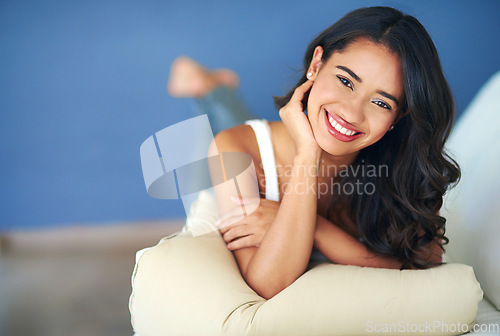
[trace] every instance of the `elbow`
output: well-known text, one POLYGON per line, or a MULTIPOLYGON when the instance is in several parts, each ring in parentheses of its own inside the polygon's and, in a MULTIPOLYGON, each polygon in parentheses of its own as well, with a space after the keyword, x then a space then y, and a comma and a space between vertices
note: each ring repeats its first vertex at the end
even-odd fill
POLYGON ((263 286, 255 290, 258 295, 267 300, 271 299, 272 298, 286 288, 287 287, 279 288, 273 288, 269 286, 263 286))
POLYGON ((271 299, 285 288, 288 286, 277 286, 265 281, 261 281, 253 279, 253 280, 248 279, 247 282, 249 285, 258 295, 267 300, 271 299))
POLYGON ((254 290, 258 295, 266 300, 268 300, 272 298, 281 291, 275 291, 263 289, 264 290, 259 290, 255 288, 254 290))
POLYGON ((272 298, 293 283, 297 279, 295 278, 286 279, 267 276, 262 274, 250 273, 246 273, 245 279, 247 283, 258 295, 267 300, 272 298))

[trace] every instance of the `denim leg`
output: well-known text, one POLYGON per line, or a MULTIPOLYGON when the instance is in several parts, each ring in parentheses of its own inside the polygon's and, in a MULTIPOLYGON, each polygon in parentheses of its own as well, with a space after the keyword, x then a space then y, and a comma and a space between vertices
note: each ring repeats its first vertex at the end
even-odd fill
POLYGON ((201 114, 207 114, 214 135, 225 129, 241 124, 248 120, 256 118, 247 109, 241 99, 237 95, 235 91, 225 86, 221 86, 202 98, 196 99, 199 110, 201 114))
MULTIPOLYGON (((212 130, 214 136, 221 131, 243 123, 248 120, 257 118, 249 112, 242 101, 238 96, 235 91, 225 86, 221 86, 202 98, 195 99, 196 103, 196 108, 200 114, 207 114, 212 130)), ((178 183, 182 188, 181 194, 183 197, 183 204, 187 214, 193 202, 197 197, 199 191, 207 189, 207 186, 211 186, 210 174, 207 166, 205 171, 202 170, 189 173, 187 167, 183 178, 178 183)), ((199 140, 194 134, 193 148, 197 153, 201 152, 208 153, 209 144, 199 140)))

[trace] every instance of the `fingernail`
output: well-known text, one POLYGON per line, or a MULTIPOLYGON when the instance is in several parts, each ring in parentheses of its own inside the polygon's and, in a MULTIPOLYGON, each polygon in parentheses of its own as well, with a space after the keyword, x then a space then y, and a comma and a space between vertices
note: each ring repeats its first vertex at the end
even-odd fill
POLYGON ((215 223, 216 226, 220 226, 221 222, 222 222, 221 219, 218 219, 215 223))
POLYGON ((231 249, 231 245, 229 244, 227 244, 227 248, 230 249, 231 249))
POLYGON ((231 196, 231 199, 233 203, 242 204, 242 201, 239 197, 231 196))

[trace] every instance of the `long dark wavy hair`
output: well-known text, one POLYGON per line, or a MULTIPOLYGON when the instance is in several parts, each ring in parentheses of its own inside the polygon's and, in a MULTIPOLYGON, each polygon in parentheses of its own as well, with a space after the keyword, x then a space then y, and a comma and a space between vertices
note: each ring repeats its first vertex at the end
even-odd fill
MULTIPOLYGON (((296 88, 307 80, 306 73, 312 59, 314 50, 318 45, 323 48, 322 60, 324 64, 335 51, 340 52, 357 39, 364 38, 385 46, 401 58, 404 86, 404 101, 395 127, 376 143, 362 150, 352 164, 355 168, 365 165, 369 167, 387 167, 388 176, 344 176, 339 180, 340 185, 357 181, 365 185, 372 183, 377 191, 373 193, 340 193, 332 198, 329 209, 329 220, 338 209, 346 209, 351 219, 357 226, 361 240, 367 248, 380 255, 395 257, 403 264, 403 268, 426 268, 436 265, 428 260, 431 253, 428 248, 429 243, 437 240, 444 251, 443 245, 449 243, 445 233, 445 219, 439 215, 443 196, 449 187, 457 183, 460 177, 460 170, 456 162, 443 151, 454 121, 454 103, 450 88, 444 76, 438 55, 432 39, 418 20, 395 9, 387 7, 370 7, 359 9, 349 13, 317 36, 309 45, 305 54, 303 75, 293 89, 284 97, 275 97, 275 104, 278 109, 287 104, 296 88)), ((303 103, 307 107, 307 96, 303 103)))

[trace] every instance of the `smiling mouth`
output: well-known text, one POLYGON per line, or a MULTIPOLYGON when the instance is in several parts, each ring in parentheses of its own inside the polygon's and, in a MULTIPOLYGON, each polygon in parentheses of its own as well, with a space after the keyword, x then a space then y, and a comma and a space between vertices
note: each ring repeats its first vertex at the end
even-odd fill
POLYGON ((341 141, 346 142, 352 141, 358 138, 365 133, 359 131, 355 129, 348 128, 343 126, 325 109, 325 116, 327 128, 328 132, 337 139, 341 141))

